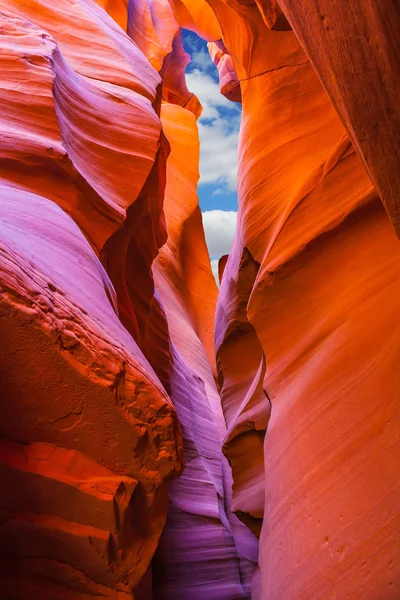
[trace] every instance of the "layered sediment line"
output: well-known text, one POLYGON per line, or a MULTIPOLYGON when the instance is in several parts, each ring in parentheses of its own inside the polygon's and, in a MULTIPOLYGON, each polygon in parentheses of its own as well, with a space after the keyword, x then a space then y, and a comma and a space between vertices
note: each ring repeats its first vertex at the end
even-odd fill
POLYGON ((0 0, 0 352, 1 386, 0 472, 3 492, 0 499, 0 595, 4 600, 109 598, 115 600, 205 600, 288 600, 342 598, 395 600, 400 596, 399 545, 400 424, 398 363, 400 354, 400 258, 396 191, 398 187, 398 41, 393 32, 399 16, 389 0, 378 8, 352 0, 344 12, 339 3, 317 2, 194 0, 0 0), (238 225, 232 252, 220 260, 220 293, 212 275, 196 191, 199 175, 198 98, 187 88, 183 73, 190 59, 182 47, 182 26, 196 32, 205 40, 220 76, 220 92, 243 107, 239 146, 238 225))

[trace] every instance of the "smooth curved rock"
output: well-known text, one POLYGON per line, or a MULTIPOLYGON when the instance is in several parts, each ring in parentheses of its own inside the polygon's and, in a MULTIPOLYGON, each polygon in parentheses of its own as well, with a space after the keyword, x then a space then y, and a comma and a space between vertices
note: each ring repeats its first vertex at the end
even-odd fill
POLYGON ((239 200, 238 233, 223 274, 216 319, 216 339, 222 402, 228 427, 240 435, 226 438, 225 451, 239 457, 232 465, 235 480, 233 507, 244 518, 264 515, 260 541, 261 593, 263 599, 325 598, 333 591, 338 597, 397 598, 400 573, 395 565, 398 551, 397 532, 399 491, 396 483, 400 462, 398 443, 399 414, 393 401, 399 392, 394 365, 399 353, 397 289, 400 249, 373 187, 313 69, 303 54, 293 33, 268 31, 251 6, 237 5, 236 24, 232 7, 213 0, 213 5, 222 25, 225 44, 241 79, 243 118, 240 135, 239 200), (268 405, 260 390, 257 403, 257 356, 250 370, 250 355, 258 349, 265 356, 266 370, 263 386, 272 406, 264 447, 265 478, 260 477, 246 453, 250 446, 242 432, 242 418, 251 417, 248 428, 268 423, 268 405), (265 503, 250 504, 253 488, 260 499, 265 489, 265 503), (239 367, 249 366, 244 375, 238 375, 237 356, 243 357, 239 367), (243 40, 249 24, 256 35, 243 40), (247 405, 242 405, 247 374, 247 405), (242 48, 252 48, 252 54, 246 55, 242 48), (373 547, 382 549, 377 559, 373 547))
POLYGON ((150 560, 165 520, 166 480, 181 469, 180 432, 171 403, 149 364, 131 337, 117 319, 114 290, 97 258, 74 222, 52 202, 29 193, 1 185, 1 308, 2 348, 1 438, 16 441, 16 445, 5 444, 4 467, 17 470, 11 496, 2 494, 2 553, 12 569, 20 572, 19 597, 26 599, 40 579, 46 591, 46 568, 37 573, 35 558, 45 558, 59 564, 55 582, 67 598, 69 573, 78 568, 88 580, 86 594, 101 596, 95 585, 128 592, 140 579, 150 560), (107 518, 91 513, 89 496, 98 494, 87 490, 85 471, 93 478, 110 479, 109 502, 121 504, 120 518, 111 508, 107 518), (26 443, 27 451, 43 448, 40 470, 19 463, 17 445, 26 443), (65 484, 82 490, 77 501, 66 502, 65 484), (132 510, 141 513, 141 523, 136 520, 132 510), (59 473, 55 467, 54 452, 58 457, 59 473), (77 465, 74 476, 69 464, 77 465), (31 481, 35 471, 37 484, 31 481))
POLYGON ((202 107, 196 95, 187 88, 185 76, 185 70, 190 61, 190 57, 184 50, 182 40, 182 34, 180 31, 174 38, 171 53, 166 57, 163 67, 162 97, 167 103, 181 106, 192 112, 198 118, 202 112, 202 107))
MULTIPOLYGON (((93 60, 87 69, 82 61, 78 63, 71 42, 60 33, 66 25, 57 21, 58 13, 53 4, 51 16, 52 31, 57 37, 57 43, 47 31, 31 23, 28 19, 47 23, 37 7, 38 15, 34 12, 34 3, 18 4, 18 16, 11 13, 0 13, 3 32, 1 94, 3 107, 0 125, 3 134, 0 146, 2 161, 0 175, 14 186, 29 191, 34 191, 56 202, 73 217, 95 247, 99 249, 125 218, 126 210, 136 199, 148 176, 154 161, 161 129, 160 122, 152 107, 148 84, 143 74, 143 86, 136 83, 132 73, 131 79, 121 80, 117 65, 124 67, 124 57, 116 51, 103 56, 96 54, 98 65, 93 60), (77 73, 71 68, 71 64, 79 67, 77 73), (104 69, 105 60, 109 61, 108 70, 104 69), (90 73, 91 77, 83 77, 80 73, 90 73), (60 51, 60 47, 66 52, 65 57, 60 51)), ((82 16, 83 5, 77 3, 66 3, 71 13, 61 12, 69 27, 82 16)), ((114 34, 112 19, 104 15, 110 22, 107 29, 95 29, 98 43, 111 44, 114 34)), ((144 63, 144 56, 138 61, 138 50, 127 37, 119 34, 130 53, 130 60, 144 63)), ((151 93, 155 95, 155 84, 159 82, 157 74, 148 67, 153 83, 151 93)))
POLYGON ((129 0, 95 0, 99 6, 106 10, 118 25, 125 31, 126 31, 128 19, 128 8, 129 0))
POLYGON ((396 6, 387 0, 378 7, 351 1, 345 15, 339 2, 239 0, 0 0, 0 327, 1 409, 0 588, 5 600, 109 598, 115 600, 216 599, 288 600, 341 598, 397 600, 400 594, 399 548, 400 429, 398 359, 400 352, 400 249, 380 196, 397 229, 398 139, 396 6), (183 80, 188 58, 182 47, 181 27, 187 27, 206 39, 220 75, 220 92, 243 105, 239 152, 237 232, 231 253, 219 260, 220 296, 212 276, 197 197, 199 146, 196 120, 202 107, 183 80))
POLYGON ((213 320, 217 295, 217 288, 212 274, 205 241, 196 191, 198 177, 199 145, 196 121, 192 113, 178 106, 164 104, 161 113, 163 128, 171 144, 171 153, 167 161, 167 180, 164 206, 168 236, 167 242, 160 251, 153 268, 156 288, 164 306, 171 340, 172 369, 169 382, 171 396, 183 431, 186 467, 182 476, 170 485, 168 518, 153 564, 154 597, 160 599, 184 598, 189 597, 200 599, 209 597, 211 580, 213 599, 247 598, 249 593, 250 579, 255 566, 256 554, 251 537, 229 511, 231 478, 226 463, 221 454, 221 442, 226 430, 212 368, 214 364, 213 343, 213 320))
POLYGON ((227 52, 222 41, 216 42, 209 42, 208 47, 210 55, 219 72, 219 79, 220 93, 233 102, 241 102, 241 93, 240 84, 230 56, 227 52))
POLYGON ((400 45, 397 33, 400 28, 400 9, 397 2, 389 0, 379 2, 354 0, 348 3, 312 0, 288 2, 281 0, 282 6, 327 91, 353 142, 384 204, 398 236, 400 237, 400 113, 398 98, 400 94, 400 45))
POLYGON ((268 28, 273 30, 280 31, 286 31, 291 29, 290 25, 280 6, 276 0, 255 0, 260 12, 263 19, 268 28))
POLYGON ((169 0, 173 8, 175 16, 180 26, 195 32, 200 36, 210 42, 221 39, 221 32, 220 25, 211 5, 205 0, 169 0))
MULTIPOLYGON (((191 112, 173 104, 163 104, 161 108, 161 119, 164 132, 171 146, 171 153, 167 160, 166 185, 164 200, 164 208, 168 238, 155 262, 154 269, 155 277, 163 278, 165 287, 173 289, 175 298, 181 305, 179 312, 185 312, 191 330, 200 342, 197 351, 192 352, 192 361, 199 369, 198 358, 205 350, 209 362, 201 369, 209 378, 210 368, 215 373, 214 332, 214 320, 218 291, 212 273, 202 225, 201 213, 196 190, 199 177, 199 138, 196 120, 191 112), (182 295, 182 288, 186 288, 186 294, 182 295)), ((171 332, 172 340, 180 346, 182 335, 176 335, 171 332)), ((216 402, 215 413, 221 415, 219 398, 216 402)))
POLYGON ((101 88, 104 82, 134 91, 152 100, 155 96, 156 86, 160 83, 160 79, 141 51, 107 13, 92 0, 34 0, 1 0, 1 11, 10 12, 43 29, 56 39, 58 47, 72 69, 77 73, 90 79, 92 84, 101 88))
POLYGON ((171 53, 173 39, 178 32, 179 26, 175 18, 171 7, 168 0, 157 0, 157 2, 150 2, 147 0, 135 0, 134 2, 130 1, 128 7, 128 14, 127 33, 135 42, 142 51, 156 71, 160 71, 166 56, 171 53))
POLYGON ((2 589, 22 600, 38 595, 43 598, 104 597, 129 597, 149 566, 165 521, 167 505, 167 481, 182 470, 181 433, 171 401, 148 361, 118 318, 117 299, 112 284, 87 240, 98 251, 123 221, 129 207, 138 203, 157 160, 162 125, 152 105, 160 78, 134 44, 101 9, 89 2, 2 2, 1 79, 2 122, 1 151, 2 337, 2 438, 35 449, 41 443, 53 449, 43 459, 44 470, 35 474, 35 495, 30 471, 13 466, 20 450, 15 446, 6 455, 4 466, 15 480, 11 495, 4 495, 2 526, 2 589), (71 484, 67 477, 70 459, 90 466, 93 479, 111 478, 108 505, 96 507, 97 521, 91 513, 92 493, 72 491, 85 483, 84 473, 71 484), (47 477, 54 452, 60 459, 60 471, 47 477), (87 38, 76 35, 86 26, 87 38))

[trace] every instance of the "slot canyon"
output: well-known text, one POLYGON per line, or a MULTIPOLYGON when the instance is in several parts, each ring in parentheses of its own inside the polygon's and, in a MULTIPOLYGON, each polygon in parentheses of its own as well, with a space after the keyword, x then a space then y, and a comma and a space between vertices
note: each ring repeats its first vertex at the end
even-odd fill
MULTIPOLYGON (((400 600, 400 114, 400 5, 397 0, 263 0, 0 0, 0 554, 0 600, 400 600), (186 31, 199 36, 218 75, 222 101, 241 110, 238 150, 236 234, 229 254, 218 257, 218 286, 213 274, 198 197, 201 103, 184 74, 191 60, 183 45, 186 31)), ((211 164, 223 154, 211 141, 205 151, 211 164)))

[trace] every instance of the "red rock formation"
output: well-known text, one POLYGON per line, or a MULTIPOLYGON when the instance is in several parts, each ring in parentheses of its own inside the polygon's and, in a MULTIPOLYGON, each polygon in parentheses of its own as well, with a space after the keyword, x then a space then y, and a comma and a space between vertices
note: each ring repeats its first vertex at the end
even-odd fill
POLYGON ((273 30, 280 31, 286 31, 291 29, 286 17, 278 3, 277 0, 255 0, 258 8, 264 21, 268 28, 273 30))
POLYGON ((179 105, 193 112, 197 118, 201 115, 202 107, 197 97, 193 93, 188 90, 185 77, 185 69, 191 60, 189 55, 184 51, 182 41, 182 35, 179 31, 174 38, 171 53, 165 58, 162 69, 162 97, 166 102, 179 105))
POLYGON ((380 195, 396 229, 398 193, 397 37, 389 34, 398 22, 398 10, 387 0, 378 7, 351 0, 346 19, 337 2, 286 2, 225 0, 0 0, 0 186, 1 468, 0 597, 5 600, 107 598, 223 600, 278 600, 341 598, 397 600, 400 594, 400 515, 399 310, 400 252, 397 238, 379 199, 380 195), (182 49, 181 26, 192 29, 209 42, 210 53, 219 70, 221 93, 243 104, 240 148, 238 232, 230 255, 220 260, 220 298, 211 272, 197 197, 199 145, 196 120, 202 108, 183 80, 188 58, 182 49))
POLYGON ((28 454, 35 451, 36 442, 45 443, 48 453, 44 452, 41 469, 32 484, 29 465, 22 467, 18 458, 20 445, 10 446, 2 462, 13 478, 12 495, 2 494, 2 563, 8 565, 2 572, 2 588, 11 593, 12 582, 18 573, 18 590, 12 597, 27 598, 43 586, 42 597, 68 596, 67 587, 93 596, 97 585, 107 586, 110 597, 121 589, 128 590, 140 580, 154 551, 165 519, 165 479, 180 470, 179 431, 170 401, 149 364, 116 315, 113 289, 96 256, 72 219, 54 203, 33 193, 2 185, 1 263, 2 343, 1 437, 24 445, 28 454), (119 504, 121 495, 121 516, 112 513, 107 521, 90 517, 90 497, 84 491, 75 502, 65 503, 69 493, 60 482, 68 482, 71 460, 87 467, 95 480, 109 479, 115 485, 109 501, 119 504), (52 585, 46 583, 46 561, 58 569, 52 585), (53 452, 58 453, 60 473, 52 471, 53 452), (37 572, 36 558, 46 560, 37 572), (132 509, 142 515, 139 522, 132 514, 132 509), (81 587, 80 572, 88 582, 81 587))
POLYGON ((205 0, 170 0, 176 18, 180 26, 187 29, 195 32, 209 42, 215 41, 221 39, 221 30, 220 25, 211 5, 205 0))
POLYGON ((227 508, 230 498, 231 479, 226 463, 221 456, 221 442, 226 430, 212 368, 214 364, 213 341, 213 323, 217 290, 210 268, 196 192, 198 173, 199 150, 197 126, 193 115, 182 107, 166 104, 162 106, 161 116, 164 130, 171 144, 171 152, 167 165, 167 182, 164 205, 168 235, 168 240, 154 264, 155 283, 165 308, 173 349, 174 374, 171 378, 171 395, 183 430, 186 465, 183 476, 170 485, 170 506, 167 522, 154 563, 156 598, 196 597, 205 599, 210 593, 210 581, 214 581, 212 594, 215 599, 247 598, 249 583, 256 557, 248 535, 227 508))
MULTIPOLYGON (((162 298, 168 314, 172 312, 172 299, 168 301, 171 311, 167 307, 167 297, 171 298, 172 292, 176 302, 181 303, 180 313, 185 312, 188 323, 187 331, 196 334, 198 349, 192 353, 191 362, 198 365, 199 357, 205 350, 208 360, 204 367, 206 373, 215 372, 214 331, 214 318, 218 291, 210 267, 210 263, 202 226, 201 214, 196 191, 199 174, 199 137, 195 116, 189 111, 175 105, 164 103, 161 108, 161 119, 164 132, 171 146, 171 152, 168 159, 164 207, 168 237, 166 244, 161 249, 154 266, 154 272, 157 288, 162 298), (161 291, 165 287, 165 293, 161 291)), ((184 336, 176 335, 171 331, 173 342, 180 346, 184 336)), ((214 413, 222 415, 218 396, 214 413)))
POLYGON ((127 28, 128 18, 128 12, 127 12, 129 0, 95 0, 99 6, 106 10, 125 32, 127 28))
POLYGON ((2 462, 6 478, 13 482, 10 492, 1 496, 2 593, 14 598, 67 598, 93 596, 126 597, 147 569, 165 521, 167 504, 166 481, 182 469, 180 429, 170 399, 144 355, 119 320, 114 289, 89 242, 97 251, 124 220, 127 208, 138 199, 154 164, 160 135, 160 121, 152 106, 159 77, 138 49, 102 10, 89 2, 26 3, 2 2, 1 79, 1 262, 2 344, 1 437, 15 443, 4 446, 2 462), (31 466, 30 456, 36 456, 37 448, 43 448, 40 470, 31 466), (21 450, 27 456, 26 463, 20 460, 21 450), (82 27, 87 27, 87 36, 82 38, 82 27))
POLYGON ((395 364, 399 355, 398 294, 399 246, 370 181, 313 70, 292 32, 268 31, 252 6, 226 4, 212 1, 223 30, 223 38, 241 80, 243 109, 239 179, 239 231, 223 276, 217 316, 217 356, 224 411, 229 431, 224 450, 231 461, 235 481, 233 507, 250 526, 265 513, 261 533, 260 563, 263 599, 325 598, 333 592, 338 597, 395 598, 399 595, 400 573, 395 565, 398 552, 399 492, 397 485, 400 457, 398 443, 399 413, 394 402, 399 393, 395 364), (263 385, 272 407, 264 448, 265 488, 255 443, 268 423, 269 403, 262 392, 260 360, 264 354, 267 367, 263 385))
POLYGON ((222 41, 217 42, 219 43, 209 42, 208 47, 211 57, 218 69, 220 82, 220 93, 233 102, 241 102, 241 93, 240 84, 232 62, 232 57, 227 53, 222 41))
POLYGON ((178 32, 179 26, 174 16, 172 8, 167 0, 157 0, 157 2, 149 2, 146 0, 135 0, 135 2, 130 2, 129 6, 127 30, 128 35, 132 38, 142 51, 156 71, 161 71, 164 59, 172 50, 172 46, 174 37, 178 32))
POLYGON ((84 0, 70 3, 18 2, 2 0, 3 43, 2 48, 2 94, 3 108, 1 118, 3 137, 1 149, 2 177, 21 188, 34 191, 58 204, 72 216, 93 245, 99 249, 124 220, 127 208, 137 197, 152 167, 160 134, 160 122, 152 107, 160 79, 140 52, 107 15, 90 2, 90 12, 84 0), (131 152, 134 147, 141 147, 141 153, 131 152), (83 28, 86 32, 84 40, 81 34, 83 28), (114 120, 105 118, 112 113, 114 120))
POLYGON ((181 470, 180 432, 168 393, 183 427, 186 468, 185 477, 171 488, 167 525, 155 561, 154 595, 161 598, 185 594, 208 595, 211 579, 217 598, 245 597, 256 556, 246 540, 248 535, 229 510, 230 473, 220 451, 225 428, 214 377, 213 326, 217 290, 209 264, 196 193, 198 174, 198 133, 194 114, 200 114, 199 102, 183 85, 184 54, 171 11, 169 29, 163 29, 158 6, 136 5, 127 20, 128 31, 150 60, 165 78, 157 98, 155 86, 161 81, 138 49, 101 9, 84 0, 70 3, 4 3, 3 30, 9 37, 4 47, 4 113, 4 199, 3 249, 16 261, 3 266, 4 302, 4 397, 12 398, 12 411, 4 414, 2 436, 16 441, 5 447, 3 464, 15 483, 12 494, 4 497, 4 551, 8 556, 3 588, 10 594, 17 572, 20 579, 16 596, 25 599, 36 592, 44 597, 84 595, 130 595, 135 587, 139 598, 151 592, 140 583, 155 549, 166 517, 166 481, 181 470), (173 145, 165 203, 167 230, 164 218, 164 192, 169 143, 159 125, 160 94, 188 108, 166 104, 163 118, 173 145), (18 77, 20 90, 14 92, 12 64, 22 56, 18 77), (179 173, 190 152, 192 168, 179 185, 179 173), (154 288, 152 264, 168 235, 168 242, 154 267, 158 290, 154 288), (188 535, 198 534, 195 546, 180 533, 182 519, 188 535), (84 41, 77 39, 79 19, 89 33, 84 41), (23 241, 23 227, 34 222, 33 233, 23 241), (29 157, 22 168, 15 147, 29 157), (179 120, 186 122, 187 134, 179 137, 179 120), (33 463, 38 451, 43 456, 40 470, 33 463), (57 571, 50 584, 45 581, 51 567, 57 571), (116 290, 112 286, 95 253, 99 254, 116 290), (35 475, 37 494, 27 493, 35 475), (87 63, 77 56, 85 44, 87 63), (147 30, 137 27, 139 19, 147 19, 147 30), (24 123, 24 130, 11 126, 15 122, 24 123), (14 322, 14 338, 10 334, 11 316, 14 322), (190 574, 202 564, 196 579, 190 574), (179 298, 186 284, 187 296, 179 298), (52 378, 57 382, 54 388, 47 381, 52 378), (238 531, 238 545, 231 530, 238 531), (32 345, 34 354, 23 351, 32 345), (27 461, 17 459, 22 451, 27 461), (22 268, 26 280, 17 275, 22 268))
POLYGON ((368 0, 355 0, 350 3, 333 3, 328 0, 317 2, 313 0, 289 2, 281 0, 284 9, 346 128, 384 204, 399 237, 400 235, 400 175, 399 171, 400 153, 400 109, 399 105, 400 85, 399 77, 400 67, 399 59, 400 53, 398 34, 400 27, 400 12, 398 3, 392 0, 384 0, 378 3, 368 0), (343 8, 346 14, 344 19, 343 8))
MULTIPOLYGON (((161 71, 163 75, 162 96, 169 101, 161 106, 162 127, 171 147, 166 166, 166 184, 163 207, 166 219, 167 239, 152 268, 157 293, 152 301, 150 296, 140 305, 151 308, 139 319, 141 346, 171 396, 183 431, 186 468, 184 476, 170 487, 170 507, 166 526, 153 566, 153 597, 162 598, 193 596, 201 598, 209 595, 209 582, 214 581, 215 598, 246 597, 257 554, 252 537, 229 511, 231 479, 227 465, 221 454, 222 439, 226 431, 214 377, 215 367, 213 328, 217 289, 210 267, 196 191, 198 178, 199 144, 196 120, 201 108, 196 97, 187 90, 182 73, 188 61, 178 33, 174 39, 172 54, 166 57, 161 71)), ((123 276, 114 276, 118 297, 118 281, 131 280, 128 292, 133 312, 138 314, 135 305, 144 283, 134 286, 132 274, 138 262, 138 254, 128 249, 129 260, 123 276)), ((114 246, 117 253, 122 246, 117 233, 114 246)), ((138 225, 144 237, 148 237, 148 228, 138 225)), ((147 288, 150 294, 151 284, 148 280, 147 288)), ((132 218, 132 228, 137 220, 132 218)))

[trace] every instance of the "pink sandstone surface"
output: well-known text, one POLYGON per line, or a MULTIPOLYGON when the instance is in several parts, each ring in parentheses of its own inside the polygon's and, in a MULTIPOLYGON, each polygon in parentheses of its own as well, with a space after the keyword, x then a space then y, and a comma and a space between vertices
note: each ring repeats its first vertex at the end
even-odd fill
POLYGON ((152 600, 343 600, 397 600, 400 596, 400 261, 398 204, 400 163, 398 7, 390 0, 379 3, 267 0, 0 0, 0 406, 0 513, 0 600, 81 600, 89 598, 152 600), (196 191, 199 175, 199 100, 187 87, 183 73, 190 59, 183 49, 181 28, 191 29, 205 40, 219 73, 221 94, 242 105, 238 182, 238 228, 231 253, 219 261, 220 292, 212 275, 196 191))

